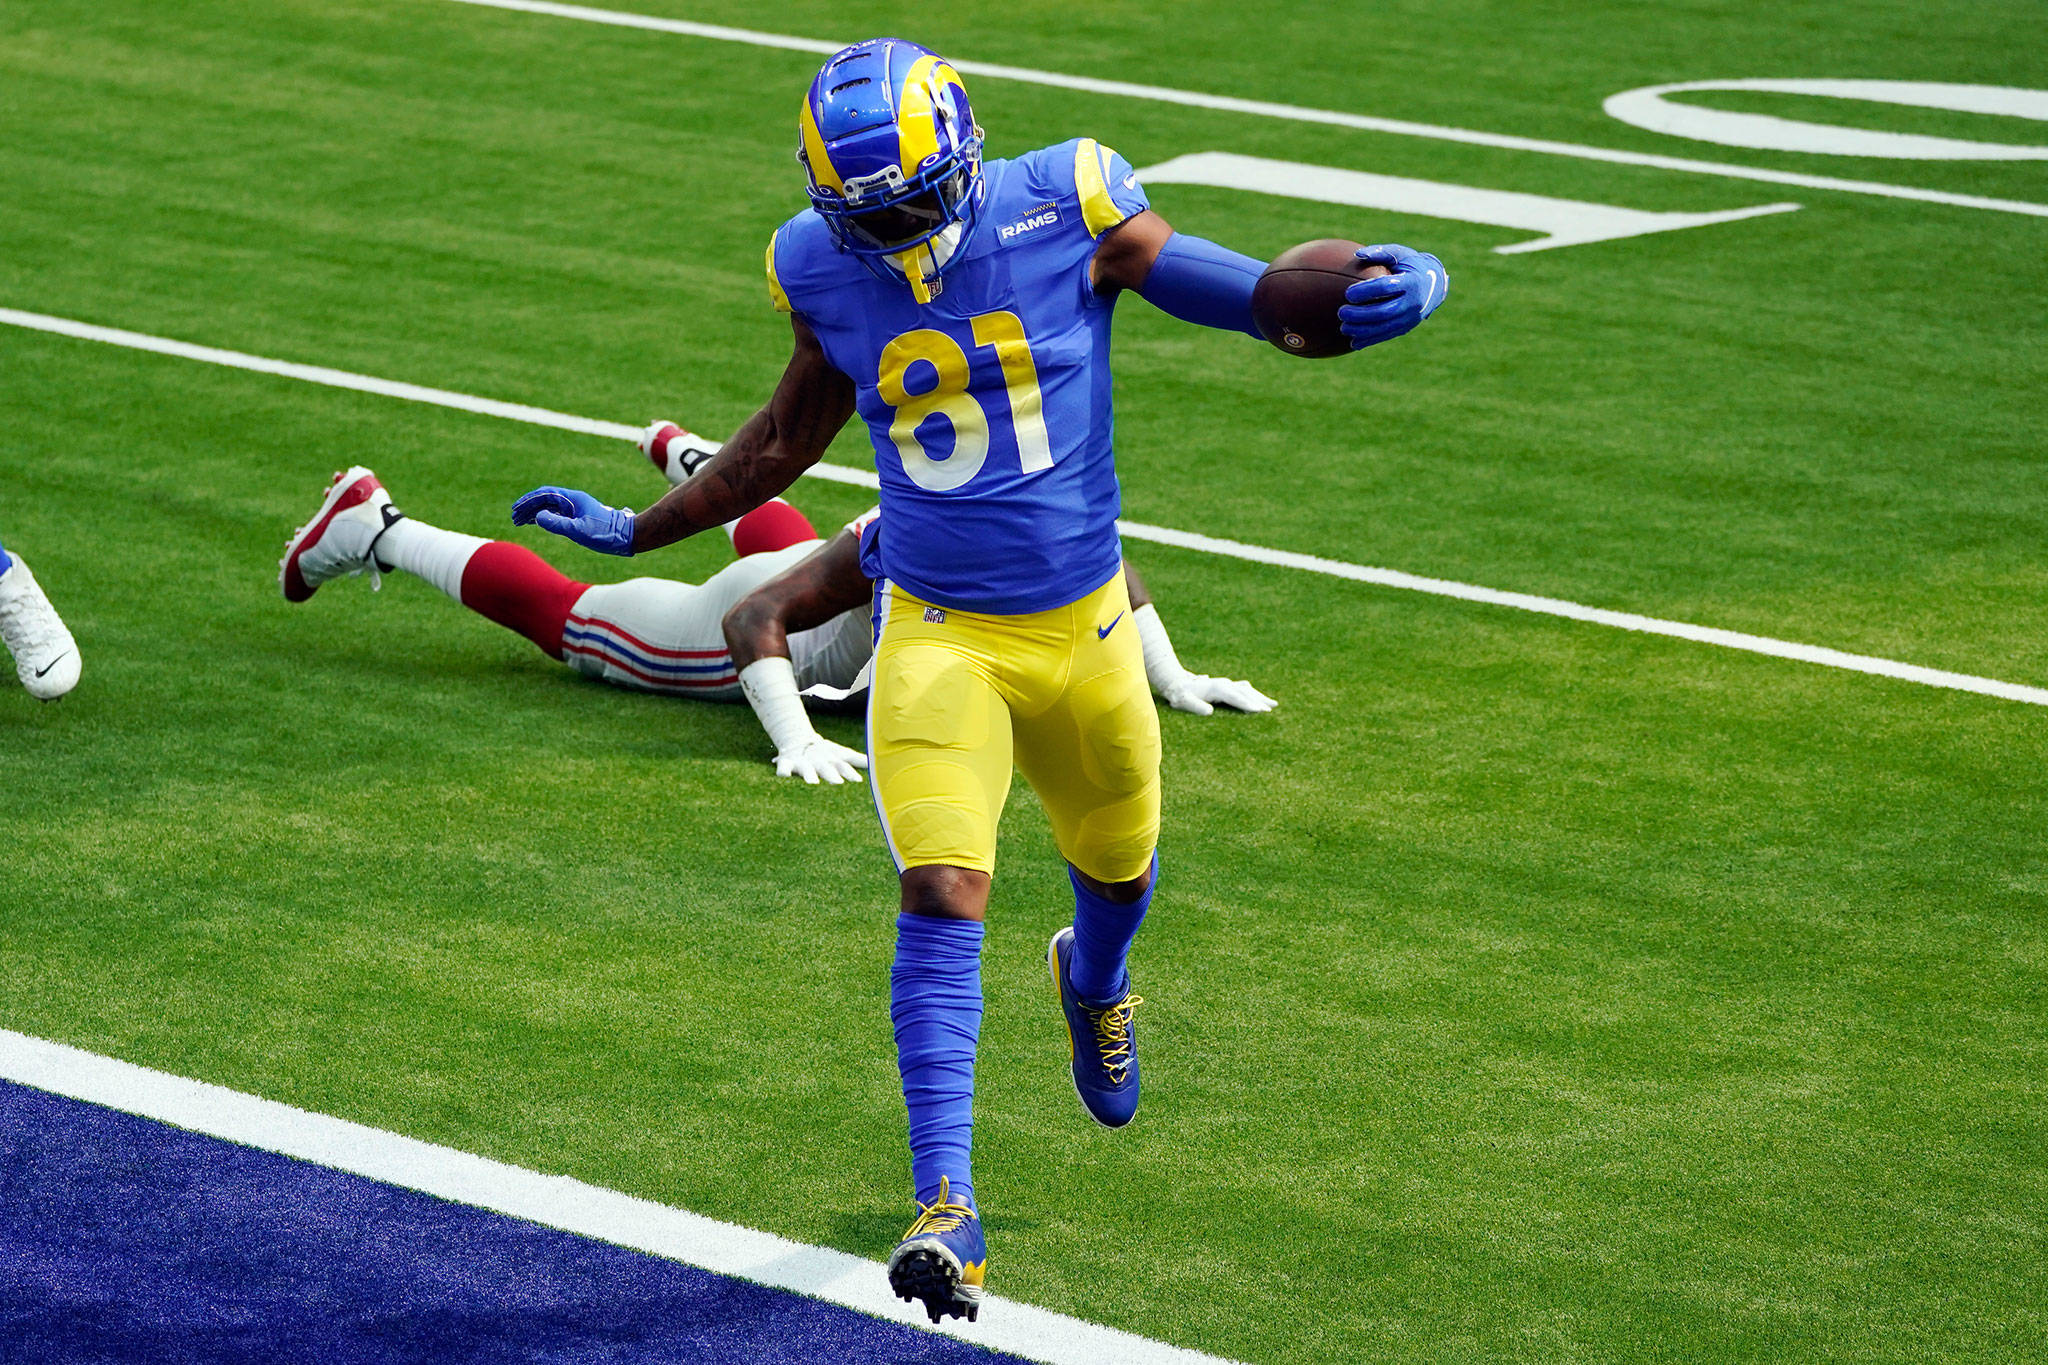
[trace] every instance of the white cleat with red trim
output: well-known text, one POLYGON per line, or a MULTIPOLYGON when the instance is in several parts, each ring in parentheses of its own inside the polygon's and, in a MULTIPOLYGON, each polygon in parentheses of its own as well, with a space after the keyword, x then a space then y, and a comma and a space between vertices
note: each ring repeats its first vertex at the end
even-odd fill
POLYGON ((370 572, 374 588, 379 586, 379 570, 371 551, 385 529, 404 515, 392 503, 385 488, 370 469, 358 465, 336 476, 314 517, 294 533, 280 562, 279 579, 284 598, 295 603, 308 600, 322 585, 335 579, 370 572))
POLYGON ((672 421, 656 420, 643 430, 638 443, 641 450, 672 485, 680 484, 693 475, 700 466, 720 449, 722 444, 690 432, 672 421))

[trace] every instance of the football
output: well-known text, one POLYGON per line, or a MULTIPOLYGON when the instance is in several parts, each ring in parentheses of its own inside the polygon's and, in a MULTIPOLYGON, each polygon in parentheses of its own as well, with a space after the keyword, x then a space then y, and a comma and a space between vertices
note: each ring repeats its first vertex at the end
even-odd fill
POLYGON ((1255 320, 1268 341, 1289 355, 1317 358, 1349 353, 1349 339, 1341 332, 1337 311, 1345 301, 1345 291, 1352 283, 1392 273, 1385 266, 1356 259, 1362 244, 1342 239, 1318 239, 1295 246, 1277 256, 1266 268, 1254 289, 1252 304, 1255 320))

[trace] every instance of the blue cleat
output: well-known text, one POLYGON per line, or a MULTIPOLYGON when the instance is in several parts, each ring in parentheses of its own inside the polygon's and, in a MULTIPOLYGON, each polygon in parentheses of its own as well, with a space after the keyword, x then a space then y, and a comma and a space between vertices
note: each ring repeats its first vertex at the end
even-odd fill
POLYGON ((1098 1004, 1083 1001, 1069 983, 1067 965, 1073 949, 1073 929, 1067 926, 1054 935, 1048 948, 1048 965, 1058 990, 1068 1027, 1072 1049, 1071 1072, 1076 1091, 1088 1114, 1105 1127, 1118 1128, 1130 1123, 1139 1105, 1140 1084, 1135 1038, 1134 1011, 1144 1000, 1127 989, 1120 1000, 1098 1004))
POLYGON ((950 1199, 949 1181, 943 1176, 934 1203, 919 1203, 920 1214, 888 1257, 887 1269, 892 1290, 901 1300, 921 1300, 933 1324, 947 1316, 975 1321, 983 1298, 987 1251, 977 1212, 970 1204, 950 1199))

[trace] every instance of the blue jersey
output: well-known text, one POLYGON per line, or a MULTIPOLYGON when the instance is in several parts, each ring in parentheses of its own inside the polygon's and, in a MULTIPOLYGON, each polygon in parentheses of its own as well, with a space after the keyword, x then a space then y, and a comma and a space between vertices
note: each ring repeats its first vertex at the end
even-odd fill
POLYGON ((772 301, 808 322, 832 365, 852 379, 874 445, 887 536, 864 540, 863 569, 941 607, 996 614, 1022 614, 1062 607, 1095 591, 1118 572, 1120 493, 1114 470, 1109 342, 1113 298, 1095 293, 1089 267, 1100 234, 1148 206, 1146 196, 1124 158, 1087 138, 985 164, 985 197, 975 224, 930 302, 919 306, 904 281, 880 279, 836 246, 825 221, 807 209, 780 227, 769 245, 767 264, 772 301))

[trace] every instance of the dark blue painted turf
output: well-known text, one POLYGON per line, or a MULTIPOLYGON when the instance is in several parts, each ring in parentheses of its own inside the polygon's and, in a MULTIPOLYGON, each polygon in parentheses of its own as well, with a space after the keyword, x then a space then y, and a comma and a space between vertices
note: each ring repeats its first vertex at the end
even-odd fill
POLYGON ((992 1365, 1016 1360, 812 1300, 26 1088, 0 1082, 0 1359, 12 1365, 46 1362, 202 1362, 230 1365, 541 1361, 594 1365, 652 1362, 733 1365, 992 1365))

